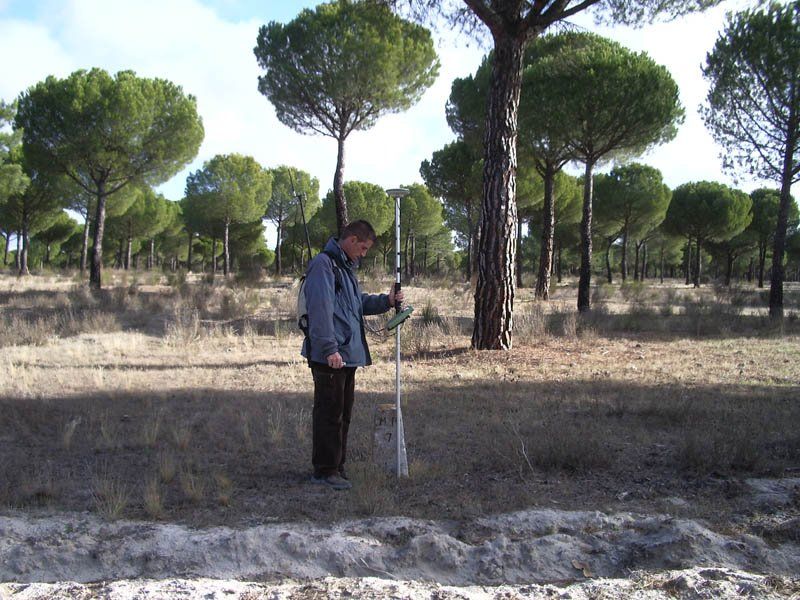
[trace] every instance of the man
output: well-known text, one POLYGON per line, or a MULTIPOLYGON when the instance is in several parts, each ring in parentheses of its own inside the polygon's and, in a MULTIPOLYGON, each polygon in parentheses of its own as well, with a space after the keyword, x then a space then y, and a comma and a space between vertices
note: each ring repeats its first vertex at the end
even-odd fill
POLYGON ((381 314, 403 300, 402 292, 391 289, 388 294, 372 295, 362 293, 354 270, 376 240, 375 230, 367 221, 360 220, 349 224, 343 230, 339 239, 331 238, 323 251, 311 260, 306 274, 305 289, 306 308, 308 315, 308 334, 303 342, 302 355, 308 359, 314 382, 314 403, 312 421, 312 459, 313 471, 312 482, 340 490, 352 488, 344 471, 348 433, 354 399, 355 368, 372 364, 365 333, 363 315, 381 314))

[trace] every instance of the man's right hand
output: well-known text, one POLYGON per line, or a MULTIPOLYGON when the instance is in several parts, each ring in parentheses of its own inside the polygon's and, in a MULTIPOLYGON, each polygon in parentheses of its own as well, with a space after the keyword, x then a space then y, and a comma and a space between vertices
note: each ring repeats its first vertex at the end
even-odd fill
POLYGON ((342 359, 341 355, 337 352, 332 354, 327 357, 327 363, 329 367, 336 369, 340 369, 344 367, 346 363, 342 359))

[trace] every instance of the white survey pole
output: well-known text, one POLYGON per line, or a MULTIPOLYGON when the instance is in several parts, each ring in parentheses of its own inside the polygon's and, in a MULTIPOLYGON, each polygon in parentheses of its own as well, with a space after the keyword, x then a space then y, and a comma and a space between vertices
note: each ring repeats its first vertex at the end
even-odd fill
MULTIPOLYGON (((395 412, 396 428, 395 432, 396 442, 396 477, 408 476, 408 467, 404 436, 401 405, 401 387, 400 334, 401 326, 396 326, 395 331, 396 393, 395 412)), ((409 190, 401 188, 387 189, 387 194, 394 199, 395 203, 395 293, 400 292, 401 286, 400 204, 401 198, 409 194, 409 190)), ((395 310, 397 314, 401 311, 400 303, 395 302, 395 310)))

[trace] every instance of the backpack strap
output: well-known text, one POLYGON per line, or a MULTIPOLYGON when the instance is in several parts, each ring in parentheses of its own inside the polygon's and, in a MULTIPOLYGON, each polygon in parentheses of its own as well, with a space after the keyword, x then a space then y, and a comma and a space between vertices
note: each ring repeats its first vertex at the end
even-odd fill
POLYGON ((335 279, 335 293, 340 292, 343 288, 341 269, 338 263, 338 259, 333 251, 323 250, 322 254, 323 253, 327 255, 330 259, 335 279))

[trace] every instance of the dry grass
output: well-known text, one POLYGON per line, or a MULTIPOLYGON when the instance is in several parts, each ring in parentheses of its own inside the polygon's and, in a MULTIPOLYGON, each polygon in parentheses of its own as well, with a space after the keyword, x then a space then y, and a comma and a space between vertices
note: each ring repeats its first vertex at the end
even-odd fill
POLYGON ((115 520, 121 517, 128 505, 130 498, 130 491, 127 485, 119 475, 112 473, 108 464, 104 464, 94 477, 92 483, 92 495, 95 511, 103 517, 109 520, 115 520))
POLYGON ((145 484, 143 494, 143 502, 144 510, 150 518, 158 520, 164 516, 163 494, 160 481, 158 477, 149 477, 145 484))
MULTIPOLYGON (((394 336, 369 336, 375 365, 359 373, 348 460, 354 491, 339 495, 309 484, 311 382, 288 311, 294 293, 287 279, 256 289, 177 278, 171 284, 127 282, 97 298, 59 280, 27 289, 0 277, 0 321, 17 323, 13 338, 20 340, 23 326, 38 330, 0 359, 0 480, 8 483, 0 494, 4 506, 94 510, 109 518, 130 517, 233 524, 265 519, 339 519, 357 515, 404 514, 429 518, 455 518, 557 503, 561 508, 675 510, 664 499, 679 496, 693 500, 687 511, 722 523, 737 507, 737 498, 721 493, 722 482, 750 476, 793 474, 800 466, 800 405, 800 325, 790 316, 780 331, 765 320, 759 290, 688 289, 682 286, 600 286, 591 315, 576 315, 573 286, 557 287, 552 303, 533 302, 531 290, 520 290, 514 320, 514 349, 506 353, 470 351, 472 294, 468 285, 451 284, 429 289, 407 285, 405 294, 418 310, 402 330, 404 408, 411 477, 398 483, 371 464, 373 407, 394 398, 394 336), (79 319, 93 311, 109 321, 103 326, 79 319), (72 314, 72 324, 64 325, 54 315, 72 314)), ((388 280, 366 281, 369 291, 386 291, 388 280)), ((796 307, 796 291, 789 289, 787 303, 796 307)))

